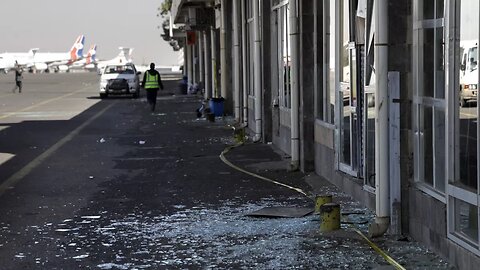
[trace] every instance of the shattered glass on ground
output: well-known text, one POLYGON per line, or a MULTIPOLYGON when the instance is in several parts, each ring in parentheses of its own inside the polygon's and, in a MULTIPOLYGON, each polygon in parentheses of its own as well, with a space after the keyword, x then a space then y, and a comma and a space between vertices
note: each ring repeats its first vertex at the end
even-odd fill
MULTIPOLYGON (((266 206, 275 206, 290 205, 301 200, 295 197, 281 205, 271 198, 267 198, 258 203, 243 203, 233 200, 224 202, 222 207, 200 204, 189 209, 182 205, 175 205, 176 212, 170 215, 157 215, 153 212, 144 212, 133 213, 124 217, 112 216, 109 212, 73 217, 58 224, 47 223, 42 226, 28 228, 37 232, 35 243, 50 242, 48 246, 58 246, 57 256, 67 261, 75 261, 78 267, 90 268, 93 262, 98 269, 273 269, 369 269, 388 264, 362 240, 358 237, 353 237, 349 225, 343 224, 342 230, 332 234, 323 234, 319 232, 319 216, 312 215, 301 218, 279 218, 275 219, 247 217, 244 215, 266 206)), ((38 264, 48 266, 48 259, 34 256, 26 248, 24 252, 18 254, 14 260, 33 260, 38 264)), ((427 262, 427 266, 439 269, 445 269, 441 262, 427 262)), ((404 252, 416 252, 409 246, 402 248, 404 252)))

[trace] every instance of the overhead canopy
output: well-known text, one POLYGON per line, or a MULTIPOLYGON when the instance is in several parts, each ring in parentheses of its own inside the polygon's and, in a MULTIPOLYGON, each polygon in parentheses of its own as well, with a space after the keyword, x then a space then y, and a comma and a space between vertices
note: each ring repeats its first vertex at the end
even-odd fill
MULTIPOLYGON (((179 23, 183 23, 187 24, 193 21, 191 20, 198 16, 192 14, 192 10, 200 8, 213 8, 215 5, 215 1, 209 0, 173 0, 171 10, 172 17, 175 24, 179 23)), ((201 16, 203 14, 197 14, 201 16)))

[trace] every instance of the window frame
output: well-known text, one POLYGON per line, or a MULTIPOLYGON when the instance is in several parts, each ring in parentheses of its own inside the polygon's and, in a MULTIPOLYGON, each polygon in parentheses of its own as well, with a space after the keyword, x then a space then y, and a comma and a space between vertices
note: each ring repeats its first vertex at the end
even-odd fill
MULTIPOLYGON (((423 95, 423 74, 420 70, 423 65, 422 57, 423 41, 419 37, 425 29, 437 29, 441 27, 443 30, 443 41, 448 40, 448 27, 445 22, 448 12, 448 0, 444 0, 444 11, 443 18, 421 20, 420 17, 424 15, 419 13, 423 11, 423 1, 416 1, 413 6, 413 42, 412 65, 413 87, 412 121, 413 123, 414 157, 414 181, 417 188, 440 201, 446 203, 446 188, 447 176, 444 180, 444 191, 437 189, 438 185, 436 179, 436 155, 433 156, 432 175, 432 186, 424 180, 425 158, 423 149, 424 143, 423 125, 424 121, 422 111, 429 108, 432 109, 432 136, 431 141, 432 145, 432 152, 435 153, 435 148, 444 149, 444 163, 446 163, 448 158, 447 143, 448 139, 444 141, 444 145, 437 145, 435 139, 435 113, 438 111, 443 112, 444 125, 445 129, 443 135, 446 139, 449 127, 447 102, 448 84, 447 78, 449 73, 448 59, 449 44, 445 41, 444 52, 444 60, 445 64, 444 69, 444 98, 435 97, 435 91, 432 97, 423 95)), ((448 176, 447 164, 443 164, 445 169, 444 175, 448 176)), ((436 73, 435 57, 433 68, 435 77, 436 73)), ((438 50, 434 42, 434 51, 438 50)), ((437 80, 435 79, 434 84, 436 89, 437 80)))
MULTIPOLYGON (((459 156, 460 140, 457 129, 460 117, 459 110, 459 95, 458 86, 461 84, 459 78, 461 57, 460 52, 460 31, 456 31, 461 27, 460 21, 461 13, 461 0, 448 1, 446 16, 446 21, 445 25, 448 30, 448 37, 449 42, 446 43, 448 54, 447 70, 451 70, 448 75, 447 80, 448 93, 447 97, 448 101, 447 122, 448 131, 447 136, 447 154, 448 158, 446 190, 447 202, 447 237, 451 240, 480 257, 480 175, 479 171, 480 165, 480 144, 477 143, 477 187, 475 191, 464 188, 456 181, 460 179, 459 167, 458 164, 460 160, 459 156), (470 238, 461 233, 456 231, 456 219, 455 200, 459 200, 472 205, 476 207, 477 217, 477 237, 476 242, 470 238)), ((476 117, 480 120, 480 111, 478 107, 479 96, 477 97, 476 117)), ((480 126, 477 121, 476 128, 477 141, 480 135, 480 126)), ((477 21, 480 21, 480 5, 477 11, 477 21)), ((480 40, 480 30, 476 37, 480 40)))

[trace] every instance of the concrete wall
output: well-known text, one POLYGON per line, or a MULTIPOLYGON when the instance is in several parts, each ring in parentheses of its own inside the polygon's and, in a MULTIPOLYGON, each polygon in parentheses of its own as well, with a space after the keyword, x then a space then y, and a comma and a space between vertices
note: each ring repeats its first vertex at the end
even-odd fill
POLYGON ((447 213, 446 204, 437 200, 417 189, 413 187, 410 189, 408 201, 411 206, 409 213, 409 235, 431 248, 436 252, 441 254, 460 269, 478 269, 480 264, 480 258, 466 249, 460 246, 447 238, 447 213))
POLYGON ((290 128, 284 126, 280 126, 279 132, 279 136, 273 136, 272 142, 281 150, 287 154, 291 155, 291 132, 290 128))
POLYGON ((316 174, 326 179, 366 207, 371 209, 375 209, 375 194, 363 190, 363 180, 352 177, 351 176, 336 170, 334 146, 334 131, 333 126, 328 126, 320 122, 315 122, 315 170, 316 174))

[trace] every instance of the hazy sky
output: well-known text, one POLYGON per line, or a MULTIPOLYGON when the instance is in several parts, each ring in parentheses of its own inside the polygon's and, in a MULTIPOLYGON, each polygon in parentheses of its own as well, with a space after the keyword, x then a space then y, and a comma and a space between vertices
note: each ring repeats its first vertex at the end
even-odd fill
POLYGON ((157 28, 161 23, 161 19, 156 16, 158 8, 163 0, 85 0, 81 1, 63 0, 0 0, 0 52, 25 52, 32 48, 39 48, 43 52, 65 52, 69 50, 78 35, 82 34, 86 36, 84 55, 92 43, 97 43, 97 57, 101 59, 110 59, 117 55, 119 46, 134 48, 133 59, 138 64, 154 62, 158 65, 176 65, 178 61, 177 54, 159 35, 164 31, 157 28))

